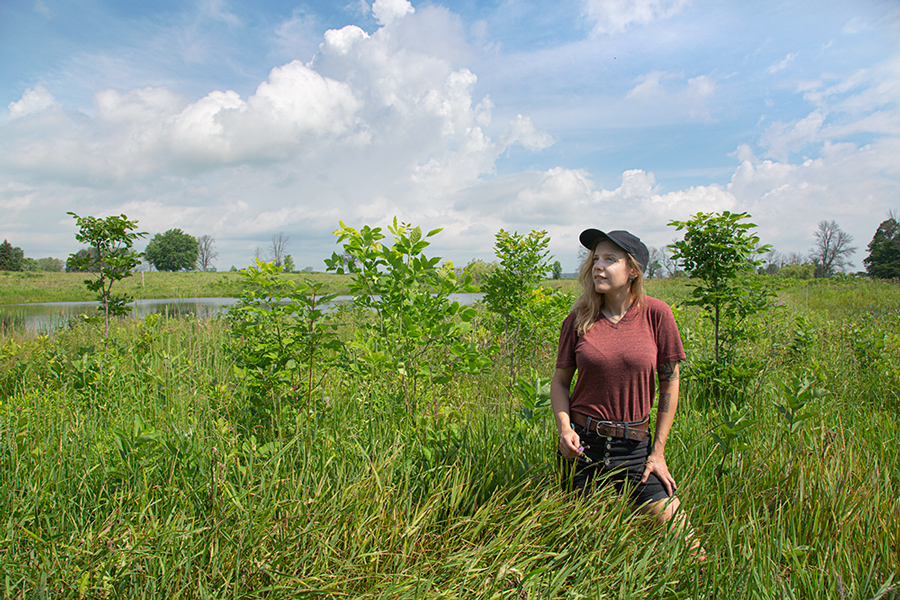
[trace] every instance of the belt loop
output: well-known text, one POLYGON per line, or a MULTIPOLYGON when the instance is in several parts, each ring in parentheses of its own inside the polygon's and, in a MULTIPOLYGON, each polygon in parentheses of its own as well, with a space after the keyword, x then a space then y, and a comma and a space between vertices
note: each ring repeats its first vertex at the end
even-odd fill
POLYGON ((585 429, 590 432, 591 430, 591 423, 592 417, 588 415, 586 415, 586 420, 585 429))
POLYGON ((630 439, 629 436, 629 423, 625 421, 624 426, 624 439, 630 439))

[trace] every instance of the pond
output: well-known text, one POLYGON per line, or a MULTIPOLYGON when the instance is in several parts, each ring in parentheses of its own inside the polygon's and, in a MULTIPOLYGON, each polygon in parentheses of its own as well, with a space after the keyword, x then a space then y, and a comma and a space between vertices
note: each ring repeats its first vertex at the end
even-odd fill
MULTIPOLYGON (((94 315, 98 304, 95 300, 84 302, 61 302, 0 305, 0 334, 13 331, 25 331, 31 333, 47 332, 65 326, 69 320, 84 314, 94 315)), ((191 315, 201 318, 207 318, 227 312, 229 308, 237 303, 237 298, 210 298, 153 299, 137 300, 129 304, 132 308, 131 317, 141 319, 151 314, 159 314, 169 317, 177 317, 191 315)), ((464 293, 451 295, 451 300, 466 304, 473 304, 484 296, 480 293, 464 293)), ((332 302, 335 304, 353 301, 351 296, 339 296, 332 302)))

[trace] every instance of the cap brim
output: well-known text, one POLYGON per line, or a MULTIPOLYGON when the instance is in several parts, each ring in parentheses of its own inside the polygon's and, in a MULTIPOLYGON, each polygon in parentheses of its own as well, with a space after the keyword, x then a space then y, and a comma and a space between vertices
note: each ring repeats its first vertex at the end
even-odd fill
POLYGON ((609 239, 607 234, 597 229, 591 228, 592 229, 587 229, 582 232, 579 237, 580 242, 586 249, 592 250, 598 242, 604 239, 609 239))

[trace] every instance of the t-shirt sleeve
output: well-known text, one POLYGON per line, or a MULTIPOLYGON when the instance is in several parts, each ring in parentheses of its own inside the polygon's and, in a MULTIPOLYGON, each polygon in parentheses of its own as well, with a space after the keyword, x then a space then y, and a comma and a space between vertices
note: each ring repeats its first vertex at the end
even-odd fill
POLYGON ((683 361, 686 357, 678 328, 671 307, 659 300, 655 310, 657 324, 656 328, 657 348, 657 364, 683 361))
POLYGON ((561 327, 556 364, 556 368, 564 369, 576 366, 576 357, 575 353, 577 340, 574 323, 575 319, 575 313, 571 312, 564 321, 561 327))

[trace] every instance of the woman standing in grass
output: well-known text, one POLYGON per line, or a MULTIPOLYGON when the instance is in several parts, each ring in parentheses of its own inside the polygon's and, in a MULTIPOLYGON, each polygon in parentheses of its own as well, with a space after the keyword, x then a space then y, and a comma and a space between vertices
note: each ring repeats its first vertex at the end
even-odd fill
POLYGON ((612 483, 619 491, 628 494, 636 510, 654 515, 661 524, 673 518, 680 506, 675 481, 666 463, 665 448, 678 402, 679 362, 686 358, 671 308, 661 300, 644 296, 643 273, 650 257, 646 245, 630 232, 589 229, 581 233, 580 242, 590 251, 578 274, 584 291, 562 325, 555 371, 551 387, 551 399, 559 434, 558 452, 567 468, 564 485, 587 495, 595 484, 612 483), (650 433, 649 421, 658 379, 659 390, 654 435, 650 433), (570 395, 571 383, 577 370, 578 379, 570 395))

